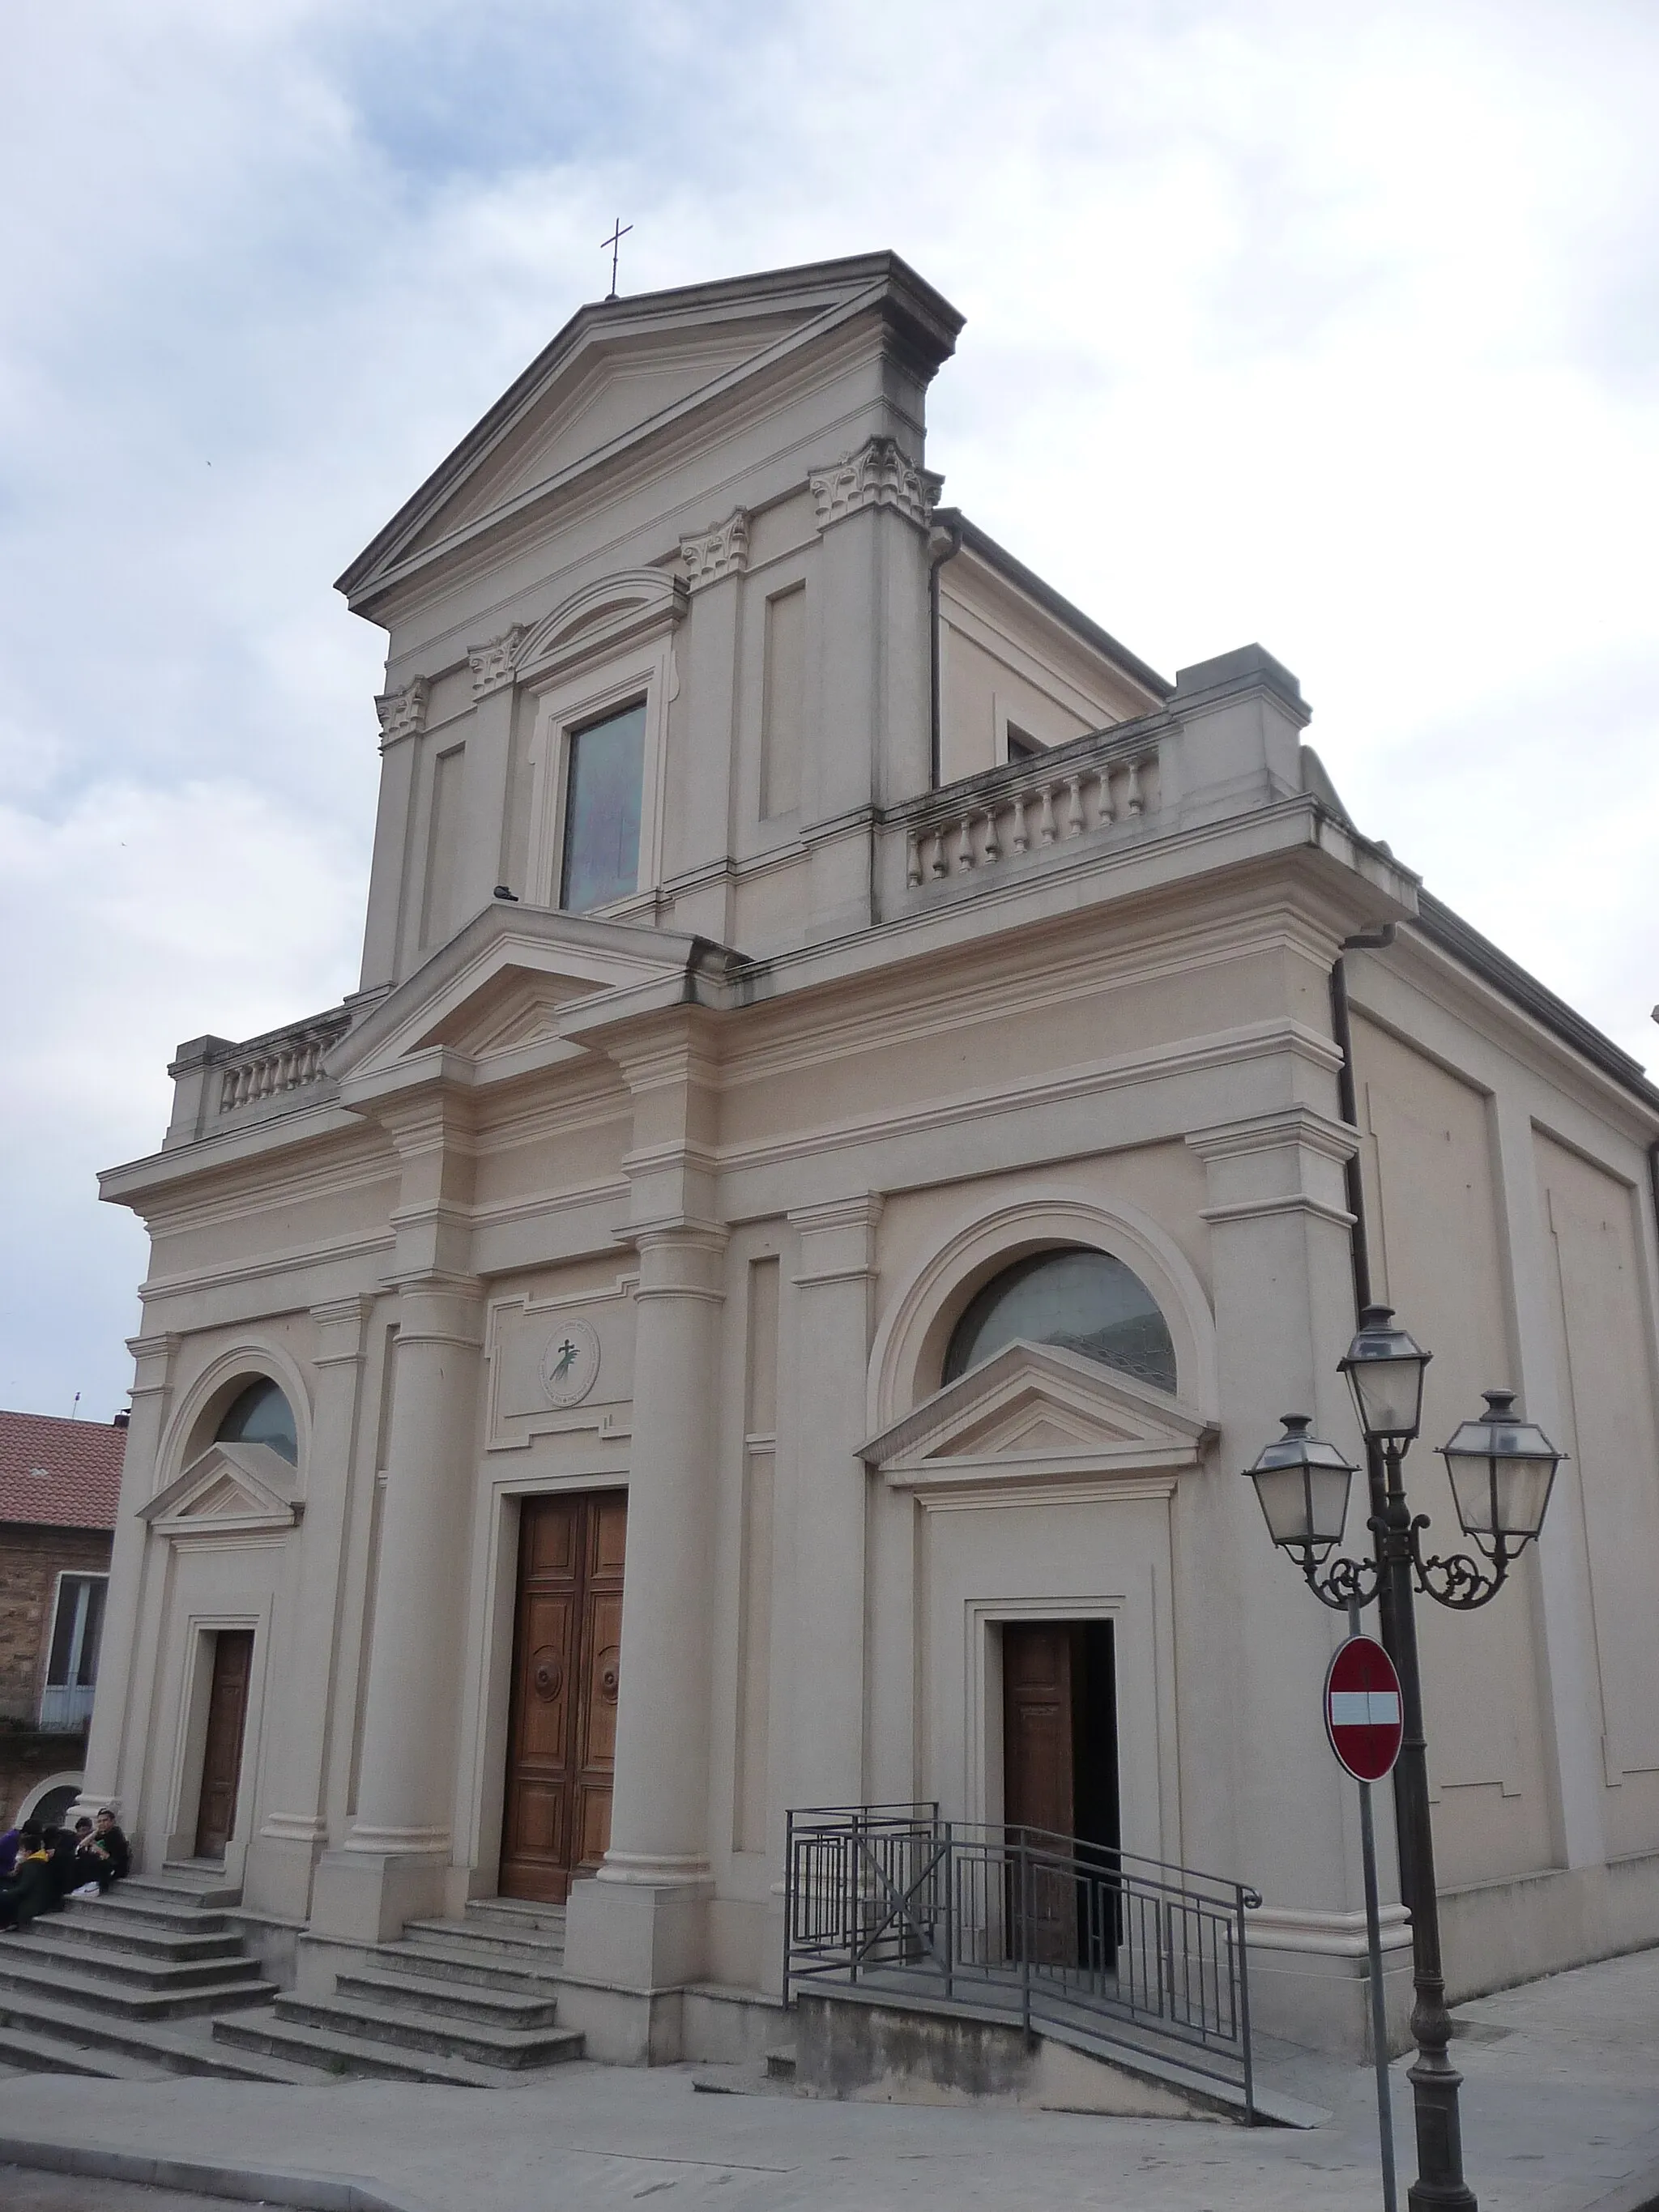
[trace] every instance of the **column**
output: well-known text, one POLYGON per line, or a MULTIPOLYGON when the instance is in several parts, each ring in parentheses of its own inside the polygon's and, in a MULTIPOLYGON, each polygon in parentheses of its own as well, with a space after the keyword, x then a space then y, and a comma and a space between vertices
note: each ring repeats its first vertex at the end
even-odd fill
POLYGON ((866 1798, 866 1572, 868 1474, 857 1451, 866 1435, 866 1389, 879 1196, 862 1194, 796 1211, 788 1217, 800 1240, 793 1279, 796 1392, 794 1599, 790 1632, 795 1649, 791 1801, 799 1804, 857 1804, 866 1798))
POLYGON ((478 1378, 483 1331, 483 1285, 465 1277, 434 1273, 402 1283, 394 1361, 387 1476, 355 1826, 342 1850, 326 1852, 316 1870, 313 1923, 321 1931, 368 1942, 389 1940, 409 1918, 443 1909, 452 1844, 451 1819, 466 1559, 477 1447, 478 1378))
POLYGON ((173 1365, 182 1339, 176 1334, 153 1331, 127 1340, 135 1361, 135 1376, 99 1662, 98 1682, 85 1761, 85 1781, 74 1815, 109 1805, 130 1831, 138 1817, 149 1714, 135 1664, 149 1531, 137 1510, 152 1493, 173 1365))
POLYGON ((298 1547, 296 1570, 283 1620, 269 1790, 271 1809, 249 1850, 244 1886, 249 1906, 297 1919, 309 1917, 313 1874, 328 1835, 324 1795, 328 1747, 333 1724, 344 1536, 358 1444, 365 1333, 374 1300, 358 1294, 311 1309, 317 1335, 312 1364, 316 1376, 310 1445, 305 1473, 305 1516, 291 1542, 298 1547))
MULTIPOLYGON (((1183 1857, 1256 1885, 1266 1902, 1251 1917, 1250 1942, 1265 1971, 1252 1976, 1252 2008, 1260 2028, 1358 2052, 1365 2048, 1366 1969, 1356 1793, 1329 1753, 1321 1716, 1323 1675, 1346 1622, 1313 1597, 1293 1565, 1273 1547, 1245 1469, 1290 1411, 1311 1413, 1316 1431, 1363 1465, 1362 1445, 1338 1363, 1352 1333, 1352 1295, 1343 1166, 1354 1141, 1348 1127, 1304 1106, 1290 1106, 1187 1137, 1205 1164, 1223 1432, 1206 1484, 1183 1486, 1181 1635, 1184 1775, 1183 1857)), ((1399 1906, 1384 1909, 1385 1964, 1391 2020, 1401 2031, 1410 2003, 1408 1930, 1399 1906)), ((1370 1554, 1363 1473, 1353 1482, 1345 1549, 1370 1554)), ((1393 1897, 1390 1817, 1378 1808, 1384 1896, 1393 1897)))

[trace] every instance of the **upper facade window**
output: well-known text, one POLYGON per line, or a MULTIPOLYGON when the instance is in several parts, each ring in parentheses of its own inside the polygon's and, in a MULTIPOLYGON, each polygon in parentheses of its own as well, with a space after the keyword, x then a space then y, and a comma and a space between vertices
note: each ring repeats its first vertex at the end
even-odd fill
POLYGON ((294 1414, 287 1397, 275 1382, 263 1377, 246 1387, 230 1405, 216 1431, 216 1441, 255 1443, 268 1447, 292 1465, 297 1465, 297 1434, 294 1414))
POLYGON ((569 733, 559 904, 567 910, 584 914, 633 894, 638 889, 647 713, 645 702, 641 701, 569 733))
POLYGON ((1121 1261, 1097 1249, 1070 1248, 1038 1252, 1015 1262, 984 1285, 969 1304, 951 1337, 942 1376, 948 1384, 1017 1339, 1054 1345, 1085 1356, 1171 1394, 1176 1387, 1173 1340, 1158 1305, 1139 1278, 1121 1261))

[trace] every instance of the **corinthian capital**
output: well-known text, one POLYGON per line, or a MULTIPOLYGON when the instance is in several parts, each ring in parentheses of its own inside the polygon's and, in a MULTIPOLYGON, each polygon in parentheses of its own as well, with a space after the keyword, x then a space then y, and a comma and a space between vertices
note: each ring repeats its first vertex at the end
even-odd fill
POLYGON ((693 592, 728 574, 740 574, 746 569, 749 548, 748 515, 740 507, 717 527, 698 535, 681 537, 680 554, 688 588, 693 592))
POLYGON ((877 436, 854 453, 846 453, 832 467, 811 473, 809 483, 815 500, 819 528, 870 506, 891 506, 925 528, 943 485, 942 477, 911 464, 890 436, 877 436))
POLYGON ((381 730, 380 745, 382 750, 405 736, 419 733, 424 727, 431 686, 428 678, 417 676, 400 689, 378 696, 375 702, 381 730))
POLYGON ((516 623, 502 634, 478 647, 470 648, 468 655, 473 698, 476 702, 513 681, 517 647, 526 633, 526 626, 516 623))

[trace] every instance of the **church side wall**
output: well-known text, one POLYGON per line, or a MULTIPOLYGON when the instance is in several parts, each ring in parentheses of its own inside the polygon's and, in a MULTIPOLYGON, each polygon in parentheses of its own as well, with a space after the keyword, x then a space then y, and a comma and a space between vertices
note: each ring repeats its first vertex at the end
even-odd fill
POLYGON ((1506 1384, 1565 1453, 1541 1542, 1492 1607, 1463 1619, 1420 1605, 1437 1832, 1453 1986, 1466 1992, 1659 1938, 1659 1757, 1648 1715, 1659 1709, 1659 1644, 1642 1588, 1659 1542, 1659 1423, 1656 1420, 1655 1234, 1641 1111, 1420 944, 1404 939, 1393 953, 1352 961, 1356 1071, 1374 1281, 1437 1358, 1429 1371, 1423 1441, 1407 1462, 1410 1486, 1443 1548, 1457 1548, 1456 1521, 1433 1443, 1479 1406, 1479 1389, 1506 1384))

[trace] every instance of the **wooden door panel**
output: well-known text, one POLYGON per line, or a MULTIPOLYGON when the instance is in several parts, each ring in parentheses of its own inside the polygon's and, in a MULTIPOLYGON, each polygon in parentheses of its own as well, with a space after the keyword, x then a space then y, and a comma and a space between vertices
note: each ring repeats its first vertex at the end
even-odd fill
POLYGON ((518 1591, 500 1885, 502 1894, 552 1902, 563 1900, 573 1871, 597 1866, 608 1844, 620 1638, 621 1591, 625 1549, 626 1493, 610 1492, 526 1500, 521 1507, 518 1591))
MULTIPOLYGON (((1073 1633, 1069 1624, 1008 1624, 1003 1631, 1005 1823, 1010 1827, 1036 1830, 1069 1838, 1075 1835, 1072 1661, 1073 1633)), ((1071 1963, 1077 1956, 1077 1896, 1070 1875, 1028 1862, 1011 1866, 1011 1919, 1018 1930, 1015 1956, 1022 1947, 1036 1963, 1071 1963)))
POLYGON ((222 1858, 234 1826, 252 1668, 253 1635, 252 1631, 219 1631, 216 1636, 195 1844, 198 1856, 222 1858))

